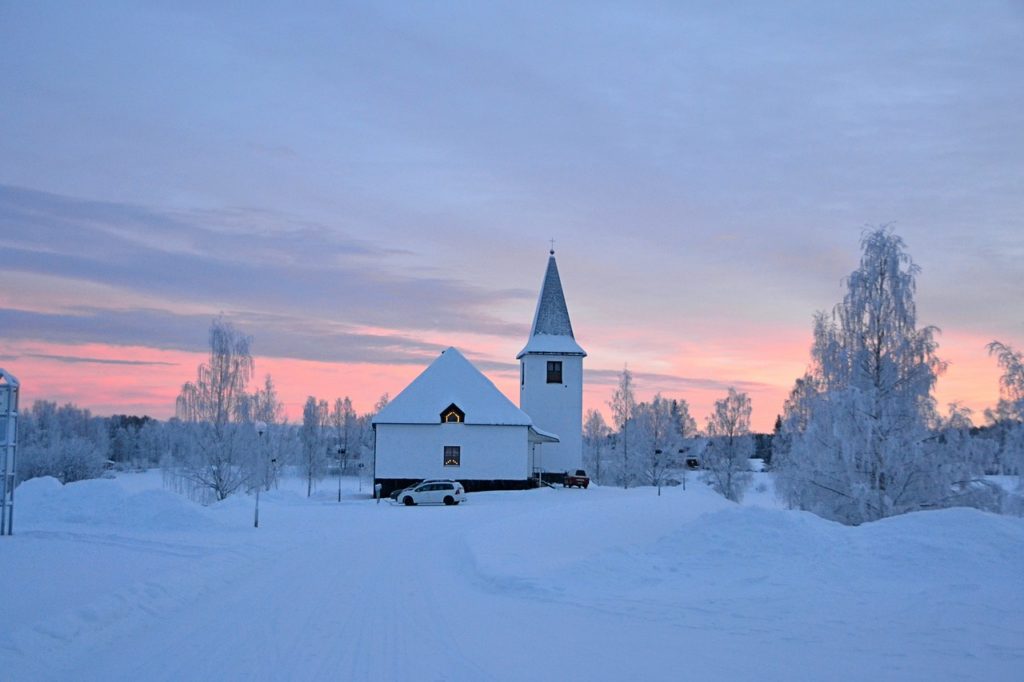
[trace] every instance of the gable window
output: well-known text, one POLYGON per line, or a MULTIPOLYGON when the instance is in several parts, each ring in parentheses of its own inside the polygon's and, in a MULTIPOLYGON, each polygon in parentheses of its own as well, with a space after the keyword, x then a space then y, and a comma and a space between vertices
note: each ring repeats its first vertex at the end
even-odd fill
POLYGON ((562 361, 547 361, 547 383, 555 383, 562 384, 562 361))
POLYGON ((460 466, 461 460, 461 450, 460 446, 444 446, 444 450, 443 465, 447 467, 456 467, 460 466))
POLYGON ((453 403, 450 405, 441 413, 440 418, 441 423, 463 423, 465 418, 465 413, 453 403))

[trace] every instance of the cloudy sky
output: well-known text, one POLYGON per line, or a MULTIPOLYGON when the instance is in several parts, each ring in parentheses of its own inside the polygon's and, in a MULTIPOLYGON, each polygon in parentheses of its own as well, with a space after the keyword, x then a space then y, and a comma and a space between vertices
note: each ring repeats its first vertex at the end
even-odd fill
POLYGON ((808 358, 813 312, 831 308, 842 296, 841 281, 856 265, 864 226, 892 223, 923 270, 918 280, 920 322, 941 327, 940 354, 952 364, 939 384, 939 399, 982 409, 996 400, 998 372, 983 345, 993 339, 1024 347, 1024 4, 1017 0, 963 2, 475 3, 0 2, 0 365, 22 379, 26 399, 70 400, 101 414, 128 412, 170 417, 176 392, 201 363, 210 320, 221 312, 253 338, 258 374, 272 373, 294 419, 306 395, 349 396, 365 411, 382 392, 396 393, 448 344, 459 347, 517 401, 515 354, 525 342, 552 237, 578 341, 589 351, 585 406, 604 409, 617 373, 628 362, 644 400, 656 392, 689 400, 699 418, 732 384, 752 394, 755 426, 768 429, 808 358))

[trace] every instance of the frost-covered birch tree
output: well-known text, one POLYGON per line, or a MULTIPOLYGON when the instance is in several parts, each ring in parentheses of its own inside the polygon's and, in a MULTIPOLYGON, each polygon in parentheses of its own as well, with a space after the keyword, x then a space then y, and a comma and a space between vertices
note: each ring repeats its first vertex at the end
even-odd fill
POLYGON ((618 441, 622 449, 622 480, 624 488, 628 488, 631 476, 631 472, 629 456, 630 432, 630 423, 633 419, 636 406, 632 372, 625 366, 619 378, 618 385, 609 403, 612 412, 615 425, 619 432, 618 441))
POLYGON ((679 446, 676 450, 678 457, 678 464, 676 472, 684 490, 686 488, 688 473, 688 468, 685 464, 686 457, 696 446, 698 431, 695 418, 691 415, 688 402, 684 400, 672 400, 672 411, 676 432, 679 437, 679 446))
POLYGON ((350 449, 356 425, 357 415, 354 409, 350 397, 336 398, 330 414, 330 421, 338 447, 342 448, 341 459, 346 460, 351 454, 350 449))
POLYGON ((715 402, 713 412, 708 416, 706 427, 707 442, 703 454, 703 479, 714 489, 728 499, 740 502, 750 482, 749 459, 753 453, 753 441, 750 434, 751 402, 746 393, 739 393, 733 388, 729 388, 727 396, 715 402))
POLYGON ((251 455, 256 460, 249 468, 253 478, 250 487, 258 485, 269 491, 277 480, 280 466, 283 462, 282 449, 284 442, 282 427, 285 421, 284 409, 277 395, 276 388, 271 376, 267 374, 264 379, 264 384, 247 397, 243 422, 254 424, 261 423, 265 426, 263 435, 259 436, 251 455))
POLYGON ((189 480, 197 489, 209 491, 215 499, 222 500, 237 490, 248 480, 252 454, 255 449, 255 431, 242 423, 247 402, 246 388, 255 367, 251 352, 251 338, 242 334, 221 316, 212 322, 209 334, 209 360, 198 367, 196 380, 183 385, 176 403, 177 417, 184 423, 181 433, 187 440, 180 457, 173 462, 177 474, 189 480))
POLYGON ((611 431, 599 410, 591 409, 585 414, 583 429, 583 444, 584 448, 583 459, 585 468, 591 475, 592 480, 598 484, 602 484, 604 474, 602 464, 609 437, 611 431))
POLYGON ((996 410, 989 412, 989 418, 1002 430, 999 457, 1006 471, 1016 470, 1019 477, 1018 484, 1020 489, 1024 489, 1024 354, 1003 343, 994 341, 988 345, 989 353, 997 358, 998 363, 1003 372, 1000 378, 1000 399, 996 410))
POLYGON ((284 409, 278 397, 275 385, 271 375, 267 374, 262 387, 256 389, 253 393, 246 396, 242 413, 244 422, 263 422, 267 424, 279 424, 284 422, 284 409))
POLYGON ((935 447, 937 418, 931 393, 943 365, 936 354, 935 327, 918 327, 914 300, 918 270, 900 238, 885 227, 864 234, 860 265, 846 280, 846 294, 830 315, 820 313, 815 317, 812 356, 809 371, 796 385, 786 407, 777 465, 779 491, 789 504, 844 523, 856 524, 918 509, 947 504, 963 467, 949 463, 950 449, 935 447))
POLYGON ((338 490, 337 501, 341 503, 342 491, 342 478, 347 469, 347 463, 352 454, 353 438, 357 424, 357 416, 350 399, 347 395, 344 399, 336 398, 329 417, 330 424, 334 433, 334 450, 338 456, 338 490))
POLYGON ((673 402, 666 399, 660 393, 655 395, 650 403, 642 403, 636 407, 634 422, 634 443, 639 475, 645 484, 655 486, 660 497, 662 487, 674 473, 680 469, 680 450, 682 443, 682 436, 678 413, 673 412, 673 402))
POLYGON ((314 396, 309 396, 305 403, 303 413, 303 421, 300 431, 303 456, 303 471, 307 479, 307 497, 311 496, 314 483, 322 478, 326 469, 326 456, 325 427, 328 422, 328 407, 326 401, 318 401, 314 396))

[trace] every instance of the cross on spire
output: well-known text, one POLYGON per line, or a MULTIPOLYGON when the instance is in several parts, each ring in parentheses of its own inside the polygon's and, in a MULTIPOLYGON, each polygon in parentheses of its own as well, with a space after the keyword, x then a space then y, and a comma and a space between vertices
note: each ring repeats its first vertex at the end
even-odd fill
POLYGON ((553 238, 549 240, 551 245, 550 250, 550 255, 554 255, 555 251, 554 252, 555 239, 553 238))

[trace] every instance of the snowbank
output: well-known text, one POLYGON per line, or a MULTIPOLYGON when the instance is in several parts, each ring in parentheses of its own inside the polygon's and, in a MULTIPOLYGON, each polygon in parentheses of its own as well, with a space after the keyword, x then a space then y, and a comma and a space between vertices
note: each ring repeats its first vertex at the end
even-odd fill
POLYGON ((128 493, 117 480, 99 479, 80 481, 64 485, 52 477, 43 477, 28 480, 19 485, 15 493, 19 529, 45 528, 57 524, 94 525, 115 527, 140 531, 152 530, 163 531, 191 530, 209 527, 213 522, 201 507, 174 493, 159 489, 151 489, 128 493))

